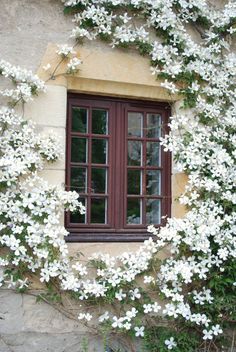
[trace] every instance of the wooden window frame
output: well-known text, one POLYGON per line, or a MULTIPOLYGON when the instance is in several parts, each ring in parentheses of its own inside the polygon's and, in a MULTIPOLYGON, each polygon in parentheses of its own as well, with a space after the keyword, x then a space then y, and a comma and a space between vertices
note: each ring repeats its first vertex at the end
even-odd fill
MULTIPOLYGON (((108 188, 107 197, 109 197, 108 218, 110 224, 96 224, 92 225, 80 224, 71 224, 69 212, 65 213, 65 225, 70 234, 66 239, 69 242, 140 242, 150 237, 146 225, 124 225, 126 217, 126 201, 127 197, 126 188, 126 181, 127 165, 126 161, 127 153, 127 139, 137 140, 136 138, 127 136, 127 121, 126 116, 128 110, 150 113, 160 113, 162 117, 162 129, 164 134, 169 132, 168 124, 170 113, 170 107, 169 103, 156 102, 150 101, 141 101, 133 99, 125 99, 75 93, 68 93, 67 116, 66 139, 66 189, 70 191, 70 173, 71 163, 70 159, 71 141, 71 136, 76 134, 71 132, 72 112, 72 106, 83 107, 105 108, 110 110, 109 135, 99 135, 98 138, 106 138, 109 140, 108 157, 109 162, 108 167, 112 170, 108 184, 108 188)), ((161 167, 159 168, 162 172, 161 187, 161 196, 152 196, 149 198, 161 198, 162 202, 161 213, 162 217, 160 226, 164 226, 166 222, 164 216, 169 217, 171 214, 171 153, 165 152, 161 149, 161 167)), ((86 136, 91 139, 91 133, 87 133, 86 136)), ((87 164, 90 165, 90 159, 87 164)), ((148 138, 143 138, 144 141, 148 138)))

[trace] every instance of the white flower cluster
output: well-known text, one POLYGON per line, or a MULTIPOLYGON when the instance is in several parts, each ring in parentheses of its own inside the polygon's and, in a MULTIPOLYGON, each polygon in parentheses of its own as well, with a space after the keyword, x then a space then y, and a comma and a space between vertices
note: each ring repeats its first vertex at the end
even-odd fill
POLYGON ((71 59, 70 60, 67 65, 67 73, 69 74, 76 73, 79 69, 79 67, 82 63, 83 62, 79 59, 75 57, 71 59))
POLYGON ((36 134, 33 126, 25 121, 19 116, 18 116, 14 110, 7 107, 2 107, 0 110, 0 131, 1 135, 0 146, 1 153, 0 164, 0 183, 9 186, 17 182, 19 177, 43 168, 44 160, 51 161, 57 160, 60 155, 61 151, 56 142, 56 137, 52 135, 49 137, 36 134))
MULTIPOLYGON (((29 283, 23 272, 28 271, 40 273, 40 280, 48 282, 51 278, 58 277, 62 280, 74 271, 81 272, 83 268, 73 268, 68 258, 68 251, 64 238, 68 233, 61 224, 61 218, 66 210, 74 211, 78 207, 82 214, 85 208, 78 201, 78 194, 74 192, 65 192, 62 188, 49 186, 36 172, 41 170, 46 161, 53 162, 59 158, 61 151, 58 145, 58 139, 55 135, 41 136, 36 133, 32 124, 26 121, 12 109, 3 106, 0 110, 0 193, 0 246, 9 248, 10 252, 0 257, 0 265, 3 269, 0 280, 1 284, 5 283, 8 287, 22 289, 27 287, 29 283), (25 267, 21 272, 22 278, 17 270, 21 267, 25 267), (7 269, 10 264, 10 271, 7 269)), ((2 61, 2 74, 18 86, 25 83, 29 87, 35 87, 35 91, 29 90, 29 98, 44 86, 38 78, 25 70, 21 70, 2 61)), ((17 97, 9 94, 10 102, 14 101, 17 97)), ((25 99, 21 99, 18 103, 27 101, 25 99)))
MULTIPOLYGON (((56 52, 62 59, 62 60, 66 59, 69 60, 66 67, 66 74, 74 74, 78 72, 79 68, 79 67, 82 63, 82 61, 77 57, 76 56, 76 52, 72 46, 68 46, 67 44, 63 44, 61 45, 57 45, 58 49, 56 52)), ((44 65, 44 70, 47 71, 51 68, 51 65, 49 64, 45 66, 44 65)))
POLYGON ((14 83, 15 87, 14 89, 10 89, 0 90, 0 94, 4 96, 9 97, 15 102, 22 101, 26 102, 32 99, 32 95, 36 95, 41 91, 45 91, 45 85, 43 81, 42 81, 35 75, 32 72, 25 69, 22 69, 18 66, 14 66, 4 60, 0 60, 0 76, 8 78, 14 83))
POLYGON ((57 54, 64 58, 64 57, 68 57, 70 54, 74 54, 76 53, 73 48, 72 46, 68 46, 67 44, 63 44, 61 45, 57 45, 58 48, 56 52, 57 54))
MULTIPOLYGON (((110 40, 112 46, 136 46, 141 52, 145 48, 152 61, 152 73, 165 78, 161 85, 172 93, 182 93, 188 107, 193 107, 191 116, 187 113, 172 115, 170 126, 171 133, 161 141, 164 149, 173 153, 179 171, 188 173, 188 185, 179 202, 191 208, 184 219, 169 219, 166 226, 160 230, 150 226, 149 231, 156 239, 147 241, 136 254, 125 253, 115 258, 106 255, 94 256, 95 261, 102 261, 103 269, 98 269, 96 281, 83 283, 84 294, 80 296, 86 298, 92 295, 106 294, 110 287, 116 288, 115 299, 122 302, 130 299, 130 292, 124 289, 124 283, 132 283, 140 273, 145 272, 158 250, 164 246, 171 244, 172 256, 161 265, 157 277, 145 275, 144 282, 158 285, 162 293, 171 302, 165 303, 162 311, 165 316, 177 318, 181 317, 202 327, 203 339, 211 339, 222 332, 218 324, 214 325, 210 318, 204 313, 196 313, 191 309, 188 298, 190 297, 198 307, 214 303, 214 296, 209 288, 203 286, 202 290, 191 289, 186 296, 186 287, 191 287, 196 280, 204 282, 213 270, 223 272, 226 261, 235 260, 236 254, 236 240, 235 233, 236 213, 232 210, 236 203, 235 190, 236 171, 235 167, 236 155, 235 146, 236 108, 235 87, 232 83, 235 79, 236 55, 230 52, 230 42, 225 35, 234 33, 233 21, 236 16, 236 1, 229 1, 223 9, 218 10, 210 6, 206 0, 159 0, 154 2, 149 0, 111 0, 108 7, 106 0, 63 0, 65 6, 71 7, 81 5, 82 10, 75 14, 74 21, 76 25, 72 33, 73 38, 83 37, 92 40, 102 35, 110 40), (207 23, 208 28, 202 35, 201 40, 195 41, 185 25, 203 20, 207 23), (145 18, 145 23, 140 24, 139 18, 145 18), (154 31, 158 38, 154 39, 154 31), (93 289, 97 283, 97 291, 93 289), (89 293, 88 284, 92 289, 89 293)), ((123 317, 114 316, 112 326, 120 328, 131 328, 123 317)), ((173 338, 165 340, 166 349, 173 349, 177 346, 173 338)), ((143 306, 144 314, 153 313, 152 302, 143 306)))

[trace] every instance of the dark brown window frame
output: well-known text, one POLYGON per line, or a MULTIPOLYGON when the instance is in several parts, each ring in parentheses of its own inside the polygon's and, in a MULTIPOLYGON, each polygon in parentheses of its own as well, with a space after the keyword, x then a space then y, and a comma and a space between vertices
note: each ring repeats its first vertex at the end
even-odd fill
MULTIPOLYGON (((140 242, 150 237, 145 225, 124 225, 126 197, 126 177, 124 177, 125 171, 127 167, 125 163, 127 152, 127 146, 126 123, 125 116, 128 110, 135 110, 153 113, 160 113, 162 116, 162 127, 164 135, 169 132, 168 124, 170 113, 170 107, 169 103, 136 100, 75 93, 68 93, 67 116, 66 139, 66 189, 70 191, 70 172, 71 164, 70 159, 71 137, 71 107, 80 105, 85 106, 92 106, 109 108, 113 116, 118 116, 118 118, 113 117, 111 122, 108 139, 114 139, 108 148, 110 167, 112 171, 111 175, 112 179, 109 182, 108 196, 110 196, 109 216, 110 225, 102 224, 89 225, 83 224, 70 224, 69 219, 69 213, 65 213, 65 225, 70 234, 66 239, 69 242, 140 242), (114 182, 119 179, 118 185, 114 182), (125 148, 122 146, 125 140, 125 148), (125 168, 122 171, 121 164, 125 168)), ((161 190, 162 207, 161 212, 162 216, 171 216, 171 154, 168 152, 164 152, 162 147, 161 152, 162 163, 161 164, 162 175, 161 190)), ((160 226, 164 226, 166 222, 165 218, 162 218, 160 226)), ((99 135, 98 139, 105 136, 99 135)), ((136 139, 131 137, 129 139, 136 139)))

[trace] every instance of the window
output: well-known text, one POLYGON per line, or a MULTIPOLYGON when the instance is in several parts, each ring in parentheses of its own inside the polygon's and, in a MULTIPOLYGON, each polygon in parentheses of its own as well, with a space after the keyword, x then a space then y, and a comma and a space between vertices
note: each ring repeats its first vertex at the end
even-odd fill
POLYGON ((168 132, 168 118, 170 111, 169 105, 165 103, 135 101, 73 94, 69 94, 68 99, 66 183, 68 190, 76 190, 80 195, 81 201, 86 205, 86 214, 66 213, 66 226, 70 233, 68 241, 141 241, 149 237, 146 229, 149 224, 161 225, 165 223, 165 215, 170 216, 171 196, 170 177, 171 159, 169 153, 164 152, 160 144, 160 137, 168 132))

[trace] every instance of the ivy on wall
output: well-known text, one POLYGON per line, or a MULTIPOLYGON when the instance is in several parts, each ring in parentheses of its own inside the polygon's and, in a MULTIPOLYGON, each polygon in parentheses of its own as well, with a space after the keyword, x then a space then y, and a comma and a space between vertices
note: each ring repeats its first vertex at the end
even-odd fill
MULTIPOLYGON (((78 319, 93 323, 98 313, 86 307, 86 302, 100 307, 98 321, 102 333, 119 332, 132 338, 143 337, 147 351, 164 351, 189 352, 199 350, 207 351, 222 350, 225 343, 222 334, 224 328, 235 326, 236 318, 235 302, 236 276, 236 225, 235 166, 236 88, 235 84, 236 56, 232 49, 232 38, 236 30, 236 3, 230 0, 221 11, 212 7, 204 0, 156 0, 110 0, 64 0, 65 12, 72 15, 75 26, 71 35, 78 43, 84 38, 90 40, 101 39, 115 47, 138 49, 139 53, 150 58, 152 73, 162 80, 162 84, 169 92, 182 95, 183 101, 182 108, 171 117, 170 132, 162 141, 163 148, 172 152, 179 171, 188 174, 188 184, 179 201, 188 207, 188 212, 183 219, 168 219, 166 226, 158 230, 151 225, 148 230, 154 237, 145 242, 136 253, 125 253, 115 258, 107 254, 95 254, 86 267, 77 259, 68 257, 68 251, 63 237, 67 233, 59 221, 64 208, 72 211, 78 206, 84 211, 75 192, 66 192, 56 187, 50 187, 37 174, 43 167, 45 161, 54 162, 60 155, 56 136, 39 137, 14 108, 25 103, 44 89, 44 83, 31 73, 0 60, 0 74, 13 82, 13 89, 4 89, 1 93, 8 101, 8 106, 2 106, 0 113, 1 138, 0 181, 1 192, 0 201, 0 243, 5 252, 0 259, 2 269, 1 284, 23 291, 29 287, 28 272, 34 272, 52 290, 51 283, 57 282, 57 290, 68 292, 78 302, 85 301, 85 306, 78 319), (170 244, 171 254, 166 260, 158 261, 158 251, 170 244), (88 278, 90 267, 95 268, 95 276, 88 278), (160 327, 167 321, 169 326, 160 327)), ((57 52, 63 60, 68 60, 67 75, 77 71, 82 62, 74 56, 73 48, 63 44, 57 52)), ((50 77, 56 75, 53 69, 50 77)))

